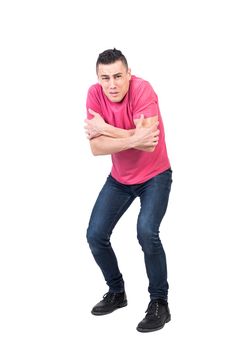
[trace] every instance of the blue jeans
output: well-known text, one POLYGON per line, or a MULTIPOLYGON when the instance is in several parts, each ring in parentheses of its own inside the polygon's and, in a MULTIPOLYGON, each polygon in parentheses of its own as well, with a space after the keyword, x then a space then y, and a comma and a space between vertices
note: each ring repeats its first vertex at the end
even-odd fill
POLYGON ((110 175, 108 177, 97 199, 92 212, 87 232, 87 238, 91 251, 96 262, 99 266, 102 272, 110 291, 116 293, 124 291, 124 281, 118 266, 116 256, 111 245, 110 239, 113 229, 120 218, 129 207, 136 197, 140 197, 140 210, 137 222, 137 237, 143 251, 147 275, 149 280, 149 291, 151 299, 162 299, 167 300, 168 290, 166 256, 159 236, 159 228, 167 208, 172 180, 172 171, 169 169, 141 184, 131 185, 125 185, 118 182, 110 175))

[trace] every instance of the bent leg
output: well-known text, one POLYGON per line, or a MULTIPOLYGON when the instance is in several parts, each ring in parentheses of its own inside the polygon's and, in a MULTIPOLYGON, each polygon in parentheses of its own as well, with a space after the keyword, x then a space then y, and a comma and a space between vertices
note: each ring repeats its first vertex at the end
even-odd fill
POLYGON ((109 176, 100 193, 95 204, 91 215, 87 233, 87 238, 91 251, 96 262, 100 268, 106 281, 110 291, 114 293, 118 293, 124 291, 124 282, 121 273, 120 273, 116 257, 110 242, 112 231, 119 219, 132 203, 135 198, 126 190, 126 186, 122 185, 117 182, 110 176, 109 176))
POLYGON ((168 293, 167 270, 166 257, 159 235, 159 228, 166 211, 170 192, 172 179, 171 178, 171 170, 167 170, 167 171, 154 177, 145 183, 140 194, 141 208, 138 219, 137 227, 138 239, 144 253, 144 256, 147 274, 149 281, 149 291, 151 299, 162 299, 167 300, 168 293))

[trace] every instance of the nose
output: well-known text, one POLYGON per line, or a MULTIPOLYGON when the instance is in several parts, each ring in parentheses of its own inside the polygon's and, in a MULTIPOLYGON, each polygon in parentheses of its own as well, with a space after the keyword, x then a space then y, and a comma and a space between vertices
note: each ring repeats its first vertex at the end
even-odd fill
POLYGON ((116 87, 115 84, 115 79, 113 78, 111 78, 109 82, 110 84, 110 88, 113 89, 116 87))

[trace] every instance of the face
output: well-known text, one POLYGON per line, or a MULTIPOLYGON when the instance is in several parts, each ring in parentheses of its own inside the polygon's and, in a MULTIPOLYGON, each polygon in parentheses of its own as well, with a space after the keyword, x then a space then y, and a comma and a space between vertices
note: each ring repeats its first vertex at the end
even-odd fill
POLYGON ((124 97, 129 89, 129 85, 131 77, 131 73, 130 69, 127 69, 125 65, 119 60, 111 64, 103 65, 105 64, 99 64, 97 73, 99 82, 102 87, 104 93, 110 101, 115 102, 120 102, 124 97))

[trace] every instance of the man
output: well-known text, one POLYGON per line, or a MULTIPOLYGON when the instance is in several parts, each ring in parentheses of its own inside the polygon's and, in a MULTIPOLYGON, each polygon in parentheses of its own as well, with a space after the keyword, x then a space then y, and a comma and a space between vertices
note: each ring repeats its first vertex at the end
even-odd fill
POLYGON ((101 52, 96 63, 96 68, 98 83, 90 87, 87 98, 87 108, 86 131, 93 155, 105 155, 110 154, 112 158, 112 169, 97 199, 92 212, 87 232, 87 239, 94 258, 101 270, 108 286, 109 290, 100 302, 93 307, 92 314, 97 315, 105 315, 127 305, 127 301, 122 274, 119 269, 116 257, 110 242, 111 233, 119 219, 129 207, 136 197, 140 198, 141 206, 137 221, 137 237, 144 253, 146 270, 149 281, 150 302, 147 309, 145 318, 138 324, 137 330, 141 332, 148 332, 161 329, 171 318, 167 300, 168 296, 167 270, 165 253, 159 237, 159 227, 167 208, 172 179, 172 173, 166 149, 163 124, 159 109, 157 96, 149 83, 142 79, 132 76, 125 56, 117 49, 112 49, 101 52))

